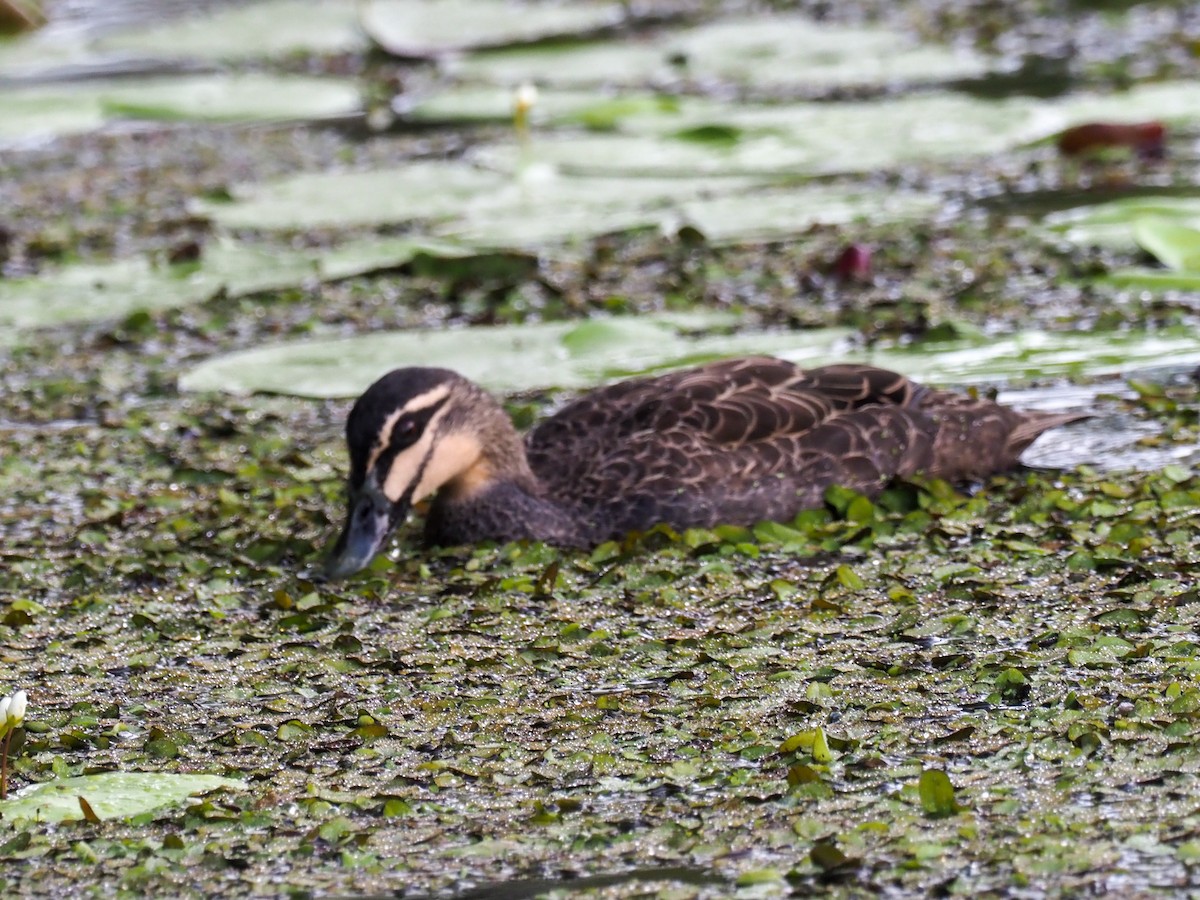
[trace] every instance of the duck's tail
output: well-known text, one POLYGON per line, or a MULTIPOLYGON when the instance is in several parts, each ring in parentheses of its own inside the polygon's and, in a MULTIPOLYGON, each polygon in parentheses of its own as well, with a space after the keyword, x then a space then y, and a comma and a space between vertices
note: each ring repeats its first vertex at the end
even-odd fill
POLYGON ((1008 448, 1014 458, 1018 456, 1034 442, 1042 433, 1058 427, 1094 417, 1094 413, 1084 412, 1065 412, 1059 413, 1035 411, 1022 411, 1020 421, 1013 427, 1008 440, 1008 448))

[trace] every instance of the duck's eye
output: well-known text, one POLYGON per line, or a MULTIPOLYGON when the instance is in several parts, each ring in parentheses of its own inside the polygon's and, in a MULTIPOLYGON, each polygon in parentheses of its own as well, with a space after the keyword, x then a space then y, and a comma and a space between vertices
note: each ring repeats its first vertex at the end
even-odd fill
POLYGON ((393 449, 400 450, 405 448, 415 442, 420 430, 416 421, 411 418, 402 418, 395 423, 392 430, 390 445, 393 449))

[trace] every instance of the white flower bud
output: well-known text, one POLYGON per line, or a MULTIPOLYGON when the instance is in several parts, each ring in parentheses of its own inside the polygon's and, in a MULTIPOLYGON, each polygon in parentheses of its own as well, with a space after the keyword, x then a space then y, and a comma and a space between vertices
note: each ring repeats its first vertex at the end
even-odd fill
POLYGON ((514 108, 520 114, 526 113, 537 103, 538 97, 538 88, 532 82, 523 82, 516 90, 514 94, 514 108))
POLYGON ((19 727, 24 720, 27 706, 27 693, 23 690, 18 690, 12 695, 11 702, 7 711, 7 718, 13 728, 19 727))

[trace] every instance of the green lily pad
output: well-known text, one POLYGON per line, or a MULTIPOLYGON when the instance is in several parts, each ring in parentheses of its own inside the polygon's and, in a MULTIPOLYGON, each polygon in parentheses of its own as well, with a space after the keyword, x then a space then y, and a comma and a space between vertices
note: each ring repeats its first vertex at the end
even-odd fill
POLYGON ((111 120, 126 118, 227 122, 313 120, 357 114, 361 108, 358 86, 348 80, 248 73, 237 75, 218 74, 156 79, 99 81, 6 88, 0 91, 0 139, 38 139, 98 129, 111 120))
MULTIPOLYGON (((238 189, 234 201, 197 203, 197 210, 226 228, 299 229, 327 226, 366 226, 413 221, 426 222, 435 233, 486 246, 519 246, 570 239, 655 224, 659 218, 657 211, 680 199, 698 197, 712 186, 700 179, 643 180, 632 183, 615 179, 566 178, 548 166, 529 166, 512 175, 452 161, 431 161, 410 164, 398 169, 358 173, 305 174, 271 184, 238 189)), ((731 189, 745 188, 748 183, 731 183, 731 189)))
POLYGON ((238 791, 248 787, 244 781, 214 775, 194 774, 109 772, 56 780, 31 786, 0 802, 0 815, 6 820, 28 819, 46 823, 84 819, 79 797, 84 798, 99 819, 128 818, 164 807, 178 804, 193 796, 219 789, 238 791))
POLYGON ((56 30, 49 27, 15 36, 0 37, 0 78, 21 78, 36 77, 56 68, 71 65, 80 65, 98 61, 99 57, 91 49, 85 37, 77 30, 56 30))
POLYGON ((196 201, 193 210, 228 228, 285 229, 368 226, 417 220, 450 219, 474 197, 503 190, 513 180, 499 174, 456 162, 430 161, 409 163, 402 168, 368 172, 306 173, 271 183, 233 188, 233 201, 196 201))
POLYGON ((691 200, 681 204, 678 221, 698 229, 710 243, 718 244, 780 239, 802 233, 815 225, 841 225, 858 221, 897 222, 915 219, 934 213, 942 204, 942 199, 934 195, 902 190, 880 192, 873 188, 858 188, 851 185, 815 185, 763 188, 737 194, 691 200))
POLYGON ((500 168, 512 170, 523 156, 562 167, 564 172, 595 175, 673 176, 702 173, 708 176, 799 176, 880 169, 914 161, 991 153, 1021 145, 1045 132, 1045 118, 1026 101, 983 102, 943 93, 860 103, 801 103, 782 106, 695 104, 659 111, 643 108, 620 123, 627 133, 535 135, 527 148, 498 146, 481 151, 480 158, 500 168))
POLYGON ((846 350, 850 333, 842 328, 792 332, 725 332, 737 321, 729 316, 707 315, 645 317, 446 330, 379 333, 344 339, 292 342, 216 357, 188 371, 180 380, 180 389, 189 391, 266 392, 312 397, 353 397, 390 369, 408 364, 450 367, 496 391, 507 392, 550 387, 582 388, 614 379, 726 357, 761 353, 775 355, 808 366, 849 360, 867 362, 935 383, 961 384, 1009 379, 1104 374, 1152 365, 1166 358, 1200 361, 1200 338, 1185 329, 1148 334, 1024 333, 999 339, 979 337, 902 349, 846 350), (722 333, 697 334, 700 329, 719 329, 722 333))
POLYGON ((729 19, 661 35, 654 41, 599 42, 584 46, 545 46, 478 54, 464 61, 454 72, 464 80, 513 85, 526 81, 565 87, 610 85, 641 86, 693 80, 729 82, 762 90, 789 86, 808 90, 840 86, 942 81, 982 74, 988 69, 985 60, 974 52, 918 43, 907 36, 885 28, 825 25, 799 15, 729 19))
POLYGON ((100 53, 135 54, 142 57, 226 60, 263 58, 299 53, 328 54, 349 52, 365 48, 366 41, 358 25, 357 4, 352 0, 321 0, 320 4, 300 0, 270 0, 251 4, 220 6, 191 17, 154 24, 147 27, 125 30, 98 39, 93 46, 100 53))
POLYGON ((1151 196, 1125 199, 1065 211, 1048 216, 1045 221, 1051 231, 1071 242, 1082 245, 1093 245, 1133 251, 1136 246, 1135 223, 1144 219, 1152 219, 1192 229, 1200 228, 1200 197, 1151 196))
POLYGON ((341 79, 245 73, 157 79, 134 84, 115 83, 98 92, 100 105, 110 117, 195 120, 200 121, 266 121, 313 120, 357 114, 361 109, 359 86, 352 81, 341 79))
POLYGON ((121 317, 138 310, 166 309, 201 302, 223 291, 234 297, 302 284, 308 280, 337 280, 410 262, 421 254, 453 259, 472 255, 472 251, 442 242, 401 238, 374 238, 348 242, 328 251, 274 251, 222 242, 205 246, 198 263, 157 266, 147 259, 120 260, 112 263, 67 266, 28 278, 0 279, 0 331, 121 317))
POLYGON ((373 0, 362 7, 361 26, 374 42, 388 53, 409 58, 429 57, 481 47, 501 47, 593 32, 620 24, 625 19, 626 7, 618 3, 585 3, 563 4, 515 2, 511 0, 373 0))
POLYGON ((516 168, 510 174, 453 161, 418 162, 399 169, 357 173, 304 174, 270 184, 237 188, 234 201, 203 201, 194 208, 226 228, 298 230, 320 227, 360 227, 416 221, 432 234, 474 246, 492 248, 524 248, 553 246, 612 232, 691 222, 715 240, 747 240, 802 232, 816 222, 843 222, 858 218, 895 220, 934 209, 938 200, 928 195, 899 192, 885 198, 863 188, 818 185, 779 187, 745 178, 663 177, 659 178, 573 177, 545 164, 518 166, 516 157, 499 152, 484 155, 485 161, 502 159, 516 168))
POLYGON ((1188 123, 1200 120, 1200 110, 1195 101, 1196 83, 1190 80, 1182 80, 1142 84, 1107 93, 1072 93, 1047 104, 1067 118, 1067 125, 1090 121, 1116 121, 1137 122, 1155 119, 1188 123))
MULTIPOLYGON (((548 124, 587 123, 590 110, 594 110, 593 117, 610 128, 627 115, 645 109, 655 112, 678 109, 679 102, 676 98, 652 94, 638 94, 609 101, 593 90, 569 90, 547 89, 538 92, 536 101, 528 115, 534 127, 548 124), (615 110, 611 104, 621 104, 615 110)), ((513 118, 515 90, 506 87, 468 84, 440 90, 398 108, 409 121, 450 125, 464 123, 508 122, 513 118)))
POLYGON ((1134 237, 1138 244, 1170 269, 1200 274, 1200 229, 1190 227, 1165 219, 1153 217, 1144 217, 1135 221, 1133 227, 1134 237))
POLYGON ((1101 284, 1107 284, 1117 287, 1157 291, 1200 291, 1200 272, 1194 271, 1183 272, 1161 269, 1129 268, 1116 271, 1098 280, 1101 284))
MULTIPOLYGON (((546 386, 583 387, 632 371, 637 371, 688 355, 718 354, 728 338, 685 338, 681 330, 729 324, 729 317, 710 315, 644 317, 453 330, 396 332, 333 340, 290 343, 218 357, 197 366, 180 379, 180 389, 191 391, 221 390, 237 393, 260 391, 315 397, 354 397, 379 376, 400 365, 445 365, 497 391, 515 391, 546 386)), ((837 339, 832 335, 821 335, 821 344, 837 339)))

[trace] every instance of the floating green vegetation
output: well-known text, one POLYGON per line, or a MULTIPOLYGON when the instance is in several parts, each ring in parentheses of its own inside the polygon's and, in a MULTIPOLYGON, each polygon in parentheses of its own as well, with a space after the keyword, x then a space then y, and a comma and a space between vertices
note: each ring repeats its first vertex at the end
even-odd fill
POLYGON ((323 0, 319 4, 297 0, 267 0, 250 4, 221 6, 172 21, 137 24, 99 37, 92 42, 93 52, 102 55, 134 55, 159 59, 233 60, 275 58, 287 55, 345 53, 365 50, 366 41, 358 22, 358 3, 353 0, 323 0))
POLYGON ((692 223, 715 240, 750 240, 796 233, 818 222, 902 220, 931 210, 937 198, 911 191, 899 192, 884 200, 864 188, 821 185, 772 185, 741 178, 714 180, 694 175, 652 178, 578 177, 537 161, 507 173, 486 164, 514 162, 504 150, 499 154, 480 153, 482 166, 465 165, 460 161, 417 162, 395 169, 369 172, 305 174, 272 184, 238 187, 233 199, 199 202, 195 208, 223 227, 293 230, 321 227, 350 227, 418 222, 431 234, 485 248, 555 247, 615 232, 692 223))
POLYGON ((1052 230, 1067 240, 1080 245, 1095 245, 1131 250, 1136 246, 1135 227, 1139 221, 1151 218, 1191 228, 1200 228, 1200 197, 1154 196, 1140 196, 1064 211, 1047 217, 1046 223, 1052 230))
MULTIPOLYGON (((1195 211, 1135 216, 1101 252, 1046 235, 1011 207, 976 207, 971 198, 1132 190, 1194 191, 1189 129, 1196 116, 1188 31, 1156 4, 1051 18, 1024 5, 839 4, 828 17, 877 27, 815 26, 786 15, 775 33, 737 4, 704 5, 716 22, 620 30, 619 71, 597 66, 618 41, 445 56, 446 48, 494 42, 465 20, 389 37, 397 49, 439 59, 417 65, 365 53, 350 3, 227 5, 175 27, 156 22, 56 46, 51 30, 0 49, 4 141, 34 138, 0 159, 0 531, 0 641, 6 692, 27 688, 31 714, 10 734, 10 805, 0 806, 0 893, 123 896, 537 894, 578 890, 665 897, 1144 895, 1195 890, 1200 852, 1194 785, 1200 724, 1200 475, 1195 292, 1122 293, 1102 280, 1147 250, 1165 265, 1156 278, 1190 278, 1195 211), (452 365, 502 391, 586 384, 717 355, 759 351, 815 362, 861 358, 941 384, 1039 378, 1010 403, 1097 413, 1040 441, 1026 468, 967 487, 926 480, 893 485, 875 500, 837 489, 794 521, 676 533, 660 528, 582 552, 526 543, 428 550, 414 521, 360 578, 332 586, 307 579, 345 509, 344 403, 246 391, 349 397, 385 368, 420 362, 452 365), (67 63, 152 71, 230 58, 265 94, 223 98, 229 112, 273 118, 269 78, 329 71, 340 91, 347 72, 375 110, 388 104, 423 121, 367 135, 340 128, 102 127, 122 115, 203 116, 200 102, 76 83, 82 106, 37 101, 67 63), (921 45, 918 27, 1022 57, 1049 45, 1078 47, 1065 76, 990 105, 950 92, 944 80, 988 68, 978 54, 921 45), (1167 158, 1097 169, 1058 159, 1039 139, 1076 120, 1168 118, 1167 158), (523 150, 486 120, 509 120, 516 80, 483 90, 472 70, 525 76, 549 64, 523 150), (1082 72, 1093 85, 1167 76, 1181 80, 1045 101, 1082 72), (1070 386, 1054 379, 1118 371, 1127 378, 1070 386), (845 277, 834 263, 848 246, 862 263, 845 277)), ((523 424, 566 398, 544 391, 507 398, 523 424)), ((570 2, 521 7, 534 14, 584 10, 570 2)), ((635 13, 670 14, 667 1, 631 4, 635 13)))
POLYGON ((1144 197, 1101 204, 1094 207, 1072 210, 1050 217, 1051 227, 1075 243, 1100 245, 1126 249, 1136 245, 1155 257, 1166 269, 1130 268, 1113 271, 1100 279, 1105 283, 1120 287, 1161 291, 1200 291, 1200 197, 1144 197))
POLYGON ((726 315, 697 315, 599 319, 588 321, 374 334, 325 341, 307 340, 248 350, 204 362, 181 377, 180 388, 191 391, 220 390, 236 393, 259 391, 314 397, 353 397, 391 368, 407 365, 448 366, 496 391, 517 391, 553 387, 587 387, 615 378, 730 356, 763 353, 810 365, 846 360, 866 361, 935 382, 968 382, 1108 374, 1153 365, 1168 357, 1180 363, 1200 360, 1200 338, 1188 327, 1165 332, 1108 334, 1027 332, 999 339, 980 336, 924 343, 911 348, 854 349, 848 330, 831 328, 792 332, 730 331, 737 318, 726 315))
POLYGON ((784 88, 811 90, 834 86, 875 85, 953 80, 987 72, 987 60, 973 52, 917 42, 891 29, 879 27, 848 27, 818 23, 805 16, 746 17, 709 23, 657 36, 658 40, 611 42, 504 50, 472 55, 453 68, 457 78, 493 84, 517 84, 527 80, 559 87, 669 85, 722 82, 762 91, 784 88))
POLYGON ((218 790, 236 791, 245 790, 247 786, 243 781, 214 775, 162 773, 107 772, 59 779, 33 785, 0 804, 0 816, 6 821, 22 826, 84 820, 95 822, 105 819, 129 819, 183 802, 192 797, 218 790))
POLYGON ((221 294, 233 297, 300 286, 310 281, 332 281, 372 271, 398 268, 420 260, 454 260, 463 266, 478 253, 446 242, 404 238, 367 238, 344 242, 337 247, 315 251, 258 248, 222 240, 196 247, 195 261, 156 264, 146 259, 62 266, 32 277, 0 280, 0 340, 13 341, 15 330, 72 322, 121 318, 133 312, 166 309, 198 303, 221 294))
POLYGON ((379 47, 392 54, 404 57, 431 57, 481 48, 509 46, 596 32, 634 20, 629 3, 607 2, 551 4, 513 0, 436 0, 421 2, 406 0, 372 0, 361 7, 361 27, 379 47))
POLYGON ((0 93, 0 140, 15 141, 43 140, 61 135, 94 130, 112 122, 132 119, 178 121, 237 122, 306 121, 359 114, 361 108, 359 88, 352 82, 331 78, 248 73, 235 75, 218 74, 108 82, 96 81, 74 84, 7 87, 0 93))

